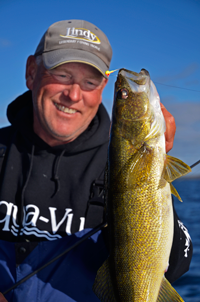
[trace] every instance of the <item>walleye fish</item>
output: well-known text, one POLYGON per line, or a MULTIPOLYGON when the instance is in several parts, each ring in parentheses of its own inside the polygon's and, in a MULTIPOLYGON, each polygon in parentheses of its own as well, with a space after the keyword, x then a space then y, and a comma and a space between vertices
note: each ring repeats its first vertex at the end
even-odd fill
POLYGON ((165 121, 160 106, 160 99, 154 84, 150 79, 149 73, 144 69, 139 73, 120 68, 115 86, 115 90, 112 121, 108 154, 108 164, 106 176, 106 202, 109 233, 110 253, 109 257, 99 270, 98 270, 93 289, 100 301, 109 302, 143 301, 147 302, 162 301, 184 301, 165 278, 164 274, 167 268, 173 237, 173 214, 171 192, 180 199, 180 197, 171 183, 175 179, 191 171, 190 167, 178 159, 167 155, 165 151, 165 121))

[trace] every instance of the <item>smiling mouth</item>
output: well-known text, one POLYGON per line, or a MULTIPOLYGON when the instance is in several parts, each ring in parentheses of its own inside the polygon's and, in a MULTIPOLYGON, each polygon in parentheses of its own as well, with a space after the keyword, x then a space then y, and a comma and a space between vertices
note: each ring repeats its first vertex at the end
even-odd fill
POLYGON ((71 109, 62 105, 60 105, 54 102, 55 107, 60 111, 64 112, 65 113, 73 114, 77 112, 77 110, 73 109, 71 109))

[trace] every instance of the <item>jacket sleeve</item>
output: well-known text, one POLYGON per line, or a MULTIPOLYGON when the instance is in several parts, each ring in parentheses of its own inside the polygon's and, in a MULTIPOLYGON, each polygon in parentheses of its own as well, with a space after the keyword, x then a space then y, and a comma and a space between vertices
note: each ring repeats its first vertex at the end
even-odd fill
POLYGON ((174 206, 174 202, 173 201, 174 221, 174 234, 172 247, 169 261, 169 265, 168 270, 165 275, 169 282, 172 283, 174 282, 189 270, 190 263, 192 258, 193 250, 192 241, 187 229, 184 225, 180 220, 175 210, 174 206))

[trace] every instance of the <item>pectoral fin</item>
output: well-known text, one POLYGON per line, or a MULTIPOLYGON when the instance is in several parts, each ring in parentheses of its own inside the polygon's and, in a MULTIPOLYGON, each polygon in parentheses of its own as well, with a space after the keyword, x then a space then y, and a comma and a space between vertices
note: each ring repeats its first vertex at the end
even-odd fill
POLYGON ((191 172, 191 168, 189 166, 179 159, 176 158, 168 155, 166 155, 166 159, 165 166, 163 174, 163 178, 168 182, 170 183, 174 181, 176 179, 191 172))
POLYGON ((93 287, 93 290, 96 295, 100 301, 105 302, 116 302, 114 291, 111 279, 109 267, 109 259, 107 259, 100 268, 97 273, 93 287))
POLYGON ((184 302, 184 301, 176 291, 167 280, 164 276, 161 285, 161 286, 158 297, 156 302, 171 302, 169 301, 178 302, 184 302))
POLYGON ((127 166, 127 170, 123 172, 126 173, 127 179, 127 187, 133 190, 136 185, 137 187, 138 183, 146 182, 150 173, 151 168, 152 170, 152 166, 154 155, 154 154, 151 149, 145 146, 144 146, 139 150, 131 157, 130 162, 127 166))

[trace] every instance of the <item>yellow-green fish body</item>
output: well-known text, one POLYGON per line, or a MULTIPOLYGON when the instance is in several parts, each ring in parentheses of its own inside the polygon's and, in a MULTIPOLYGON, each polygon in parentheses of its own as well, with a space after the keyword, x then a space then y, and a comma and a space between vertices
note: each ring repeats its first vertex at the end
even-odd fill
MULTIPOLYGON (((112 122, 108 155, 108 166, 106 179, 107 207, 110 247, 110 257, 98 271, 94 286, 94 290, 99 299, 104 302, 117 301, 143 301, 147 302, 162 301, 183 301, 163 276, 167 268, 173 237, 173 213, 171 197, 171 181, 180 176, 189 172, 189 167, 180 161, 171 157, 167 158, 165 152, 165 122, 160 107, 159 97, 155 87, 146 71, 142 71, 138 74, 122 68, 119 72, 115 87, 115 91, 112 122)), ((179 195, 173 187, 173 194, 179 195)))

